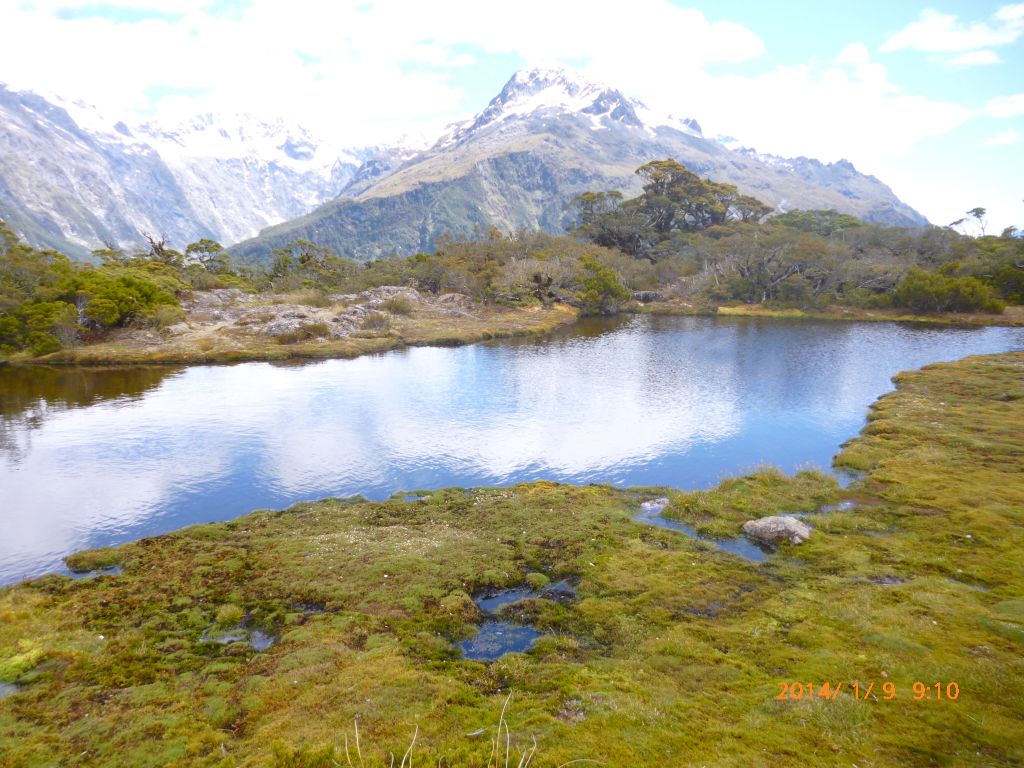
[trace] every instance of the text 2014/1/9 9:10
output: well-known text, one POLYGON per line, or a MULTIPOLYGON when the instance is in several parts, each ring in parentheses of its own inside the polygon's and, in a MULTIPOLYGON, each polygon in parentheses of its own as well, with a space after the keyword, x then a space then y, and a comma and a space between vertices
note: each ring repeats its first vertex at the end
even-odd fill
MULTIPOLYGON (((887 681, 880 684, 859 682, 841 683, 832 684, 827 681, 821 684, 779 681, 775 684, 782 690, 775 698, 780 701, 795 701, 819 699, 835 701, 844 690, 857 701, 892 701, 898 697, 898 686, 893 682, 887 681)), ((918 681, 911 685, 912 699, 919 701, 957 701, 960 695, 959 685, 954 682, 945 683, 937 682, 929 684, 918 681)), ((905 693, 900 698, 907 698, 905 693)))

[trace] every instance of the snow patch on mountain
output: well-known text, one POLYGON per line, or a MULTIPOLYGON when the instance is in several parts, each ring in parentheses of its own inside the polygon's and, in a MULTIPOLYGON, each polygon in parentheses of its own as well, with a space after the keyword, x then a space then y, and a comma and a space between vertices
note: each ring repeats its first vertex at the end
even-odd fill
POLYGON ((653 137, 658 127, 667 127, 694 136, 702 136, 699 124, 691 118, 679 118, 650 109, 641 101, 626 96, 616 89, 589 79, 578 72, 560 69, 530 69, 517 71, 496 97, 472 119, 452 124, 432 148, 434 152, 455 145, 484 130, 508 121, 547 115, 572 114, 589 117, 593 129, 607 128, 615 122, 645 129, 653 137))

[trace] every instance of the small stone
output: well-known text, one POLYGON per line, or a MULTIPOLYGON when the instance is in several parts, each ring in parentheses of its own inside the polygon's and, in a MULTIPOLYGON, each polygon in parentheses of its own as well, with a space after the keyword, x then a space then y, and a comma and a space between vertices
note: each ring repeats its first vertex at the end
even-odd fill
POLYGON ((786 516, 768 516, 754 520, 750 520, 743 524, 742 529, 743 533, 758 541, 768 544, 774 544, 785 542, 792 544, 800 544, 810 538, 811 528, 806 524, 794 517, 786 516))

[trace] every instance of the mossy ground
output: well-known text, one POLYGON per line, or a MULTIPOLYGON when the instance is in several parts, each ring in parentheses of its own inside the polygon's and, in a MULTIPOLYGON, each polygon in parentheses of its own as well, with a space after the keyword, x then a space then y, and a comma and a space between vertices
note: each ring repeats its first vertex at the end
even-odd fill
POLYGON ((608 766, 1019 765, 1024 761, 1024 533, 1024 353, 940 364, 899 378, 899 390, 879 400, 864 435, 846 446, 837 462, 869 473, 852 491, 810 471, 791 478, 767 470, 702 493, 534 483, 506 488, 434 491, 417 501, 326 500, 189 529, 70 559, 79 569, 120 564, 122 574, 77 580, 52 576, 0 591, 0 680, 19 684, 16 694, 0 700, 0 766, 347 765, 343 745, 357 719, 367 766, 400 762, 417 727, 416 765, 486 765, 505 697, 513 758, 538 744, 532 766, 555 766, 583 758, 608 766), (545 635, 531 651, 486 664, 458 659, 452 644, 470 634, 478 615, 470 596, 481 588, 541 580, 572 579, 580 598, 567 604, 537 599, 528 610, 545 635), (761 564, 750 563, 683 536, 634 522, 640 500, 668 494, 672 512, 715 534, 735 533, 743 518, 780 511, 805 511, 816 532, 806 544, 781 548, 761 564), (238 620, 276 635, 276 645, 259 654, 246 644, 202 642, 205 631, 238 620), (836 700, 777 701, 778 681, 845 684, 836 700), (913 682, 959 684, 958 701, 915 701, 913 682), (850 694, 852 683, 875 684, 877 700, 857 701, 850 694), (856 501, 855 509, 817 514, 823 502, 856 501), (878 691, 888 681, 898 690, 890 702, 878 691))

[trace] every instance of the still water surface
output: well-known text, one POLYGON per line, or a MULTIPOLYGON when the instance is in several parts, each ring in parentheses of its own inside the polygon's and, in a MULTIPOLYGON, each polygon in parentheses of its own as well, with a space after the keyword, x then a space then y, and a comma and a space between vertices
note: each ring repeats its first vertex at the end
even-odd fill
POLYGON ((768 462, 790 471, 809 465, 827 467, 840 444, 860 431, 869 405, 892 386, 889 378, 898 371, 973 354, 1024 349, 1024 328, 951 329, 896 325, 736 319, 639 317, 623 321, 586 323, 544 340, 518 340, 456 348, 419 348, 354 359, 299 365, 252 364, 106 371, 0 369, 0 584, 60 569, 63 556, 78 549, 118 543, 204 521, 228 519, 257 508, 282 507, 303 499, 360 494, 378 500, 400 490, 499 484, 538 479, 694 488, 711 486, 724 476, 768 462))

